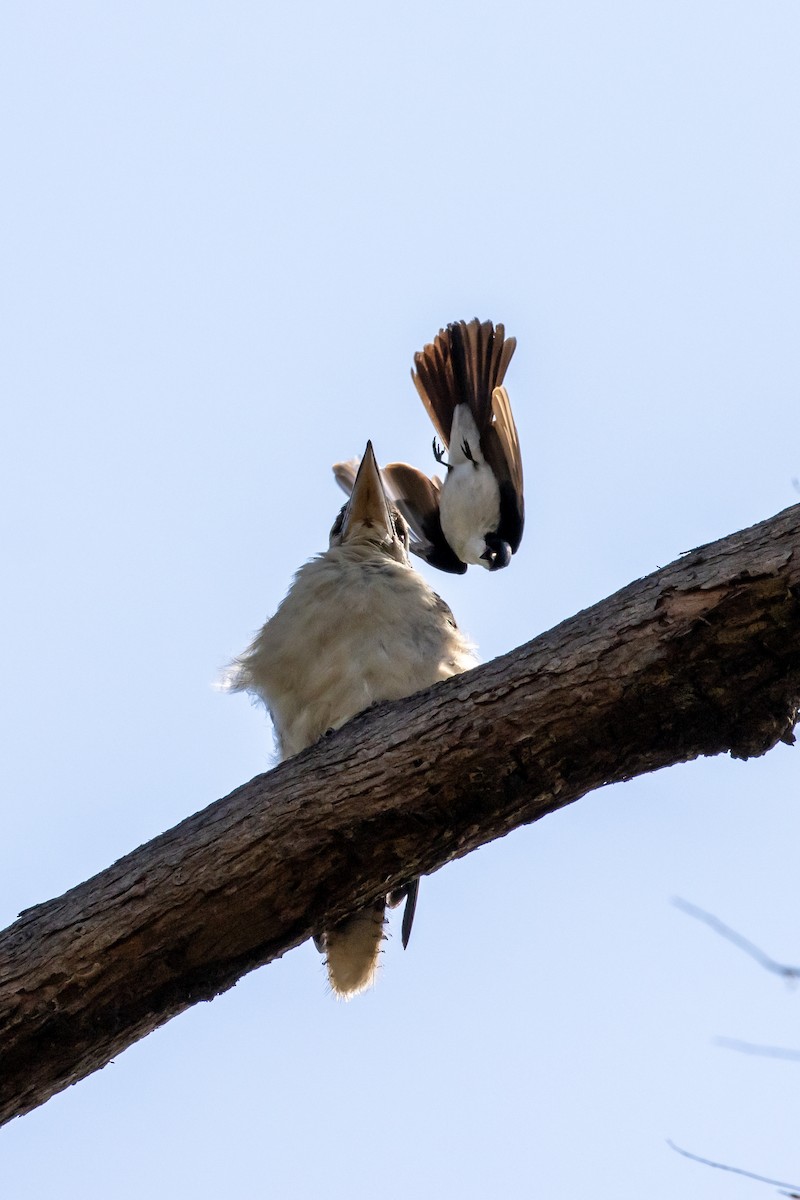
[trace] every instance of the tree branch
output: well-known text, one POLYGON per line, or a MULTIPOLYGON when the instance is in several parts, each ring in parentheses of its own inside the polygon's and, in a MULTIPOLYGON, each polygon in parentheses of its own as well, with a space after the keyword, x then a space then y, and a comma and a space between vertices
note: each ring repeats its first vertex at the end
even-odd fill
POLYGON ((704 923, 721 936, 736 946, 758 962, 763 968, 784 978, 787 982, 794 983, 800 978, 800 967, 785 965, 771 958, 753 943, 712 914, 676 896, 672 901, 675 906, 687 914, 704 923))
POLYGON ((683 1149, 668 1139, 666 1144, 679 1154, 688 1159, 710 1167, 739 1175, 759 1182, 763 1182, 782 1189, 792 1189, 791 1193, 783 1191, 783 1194, 794 1198, 799 1194, 795 1185, 770 1178, 736 1167, 717 1162, 697 1155, 683 1149))
POLYGON ((725 1037, 717 1037, 715 1041, 717 1045, 746 1054, 792 1061, 800 1061, 800 1051, 784 1047, 756 1044, 725 1037))
POLYGON ((311 933, 415 874, 426 873, 605 784, 680 762, 728 751, 739 759, 764 753, 779 741, 791 743, 800 695, 800 510, 799 504, 768 521, 691 553, 499 659, 402 701, 378 706, 308 750, 188 819, 61 897, 26 911, 0 938, 0 1122, 25 1112, 105 1064, 120 1051, 186 1008, 230 988, 239 977, 303 942, 311 933))

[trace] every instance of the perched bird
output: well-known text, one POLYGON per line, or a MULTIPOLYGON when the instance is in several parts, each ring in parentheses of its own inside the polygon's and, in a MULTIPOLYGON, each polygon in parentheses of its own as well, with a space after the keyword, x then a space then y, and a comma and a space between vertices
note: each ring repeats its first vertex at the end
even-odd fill
MULTIPOLYGON (((437 568, 454 573, 465 573, 468 564, 478 564, 492 571, 505 567, 521 543, 524 521, 523 473, 518 436, 507 392, 502 383, 517 341, 505 337, 504 326, 476 320, 451 323, 415 356, 412 378, 442 444, 434 440, 434 456, 447 470, 444 482, 404 463, 391 463, 382 469, 386 490, 412 528, 411 550, 437 568)), ((336 463, 333 473, 345 491, 352 485, 357 462, 336 463)))
MULTIPOLYGON (((401 698, 476 665, 473 648, 457 627, 449 608, 412 567, 408 553, 409 537, 405 519, 387 500, 372 447, 368 442, 348 501, 332 526, 329 549, 302 566, 274 616, 265 624, 247 651, 234 662, 227 683, 231 690, 252 692, 264 702, 273 720, 282 759, 297 753, 375 702, 401 698)), ((325 954, 330 985, 336 994, 349 999, 374 981, 383 934, 386 904, 406 903, 403 925, 403 945, 408 943, 418 887, 416 878, 387 896, 383 895, 315 938, 318 948, 325 954)))

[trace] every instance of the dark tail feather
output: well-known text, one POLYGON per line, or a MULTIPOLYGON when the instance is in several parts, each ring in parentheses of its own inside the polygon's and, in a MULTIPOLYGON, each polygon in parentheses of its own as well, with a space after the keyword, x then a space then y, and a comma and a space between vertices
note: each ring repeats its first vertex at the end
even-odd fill
POLYGON ((405 906, 401 929, 402 942, 404 949, 407 948, 413 923, 418 896, 420 880, 417 878, 393 890, 386 899, 390 907, 395 908, 405 900, 405 906))
POLYGON ((449 446, 454 411, 457 404, 467 402, 481 434, 492 422, 492 393, 502 382, 517 342, 512 338, 506 339, 503 325, 494 326, 490 321, 481 322, 476 318, 468 323, 463 321, 451 323, 414 357, 416 371, 411 372, 415 385, 442 441, 449 446))

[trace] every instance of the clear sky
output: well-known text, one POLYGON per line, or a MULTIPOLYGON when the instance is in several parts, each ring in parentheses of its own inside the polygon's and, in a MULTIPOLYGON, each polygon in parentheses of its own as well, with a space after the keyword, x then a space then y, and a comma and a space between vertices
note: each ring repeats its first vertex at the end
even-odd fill
MULTIPOLYGON (((3 6, 0 45, 3 185, 0 191, 0 326, 3 727, 0 919, 61 892, 266 768, 273 750, 264 712, 212 689, 219 670, 279 603, 297 566, 323 547, 340 499, 329 466, 373 440, 379 457, 430 465, 431 430, 408 377, 413 353, 450 319, 493 318, 519 339, 507 379, 525 457, 528 525, 510 570, 434 580, 488 660, 693 547, 767 517, 800 499, 800 172, 798 152, 800 9, 793 0, 454 4, 56 3, 13 0, 3 6)), ((346 1006, 329 997, 320 958, 309 943, 129 1049, 112 1065, 0 1132, 3 1200, 271 1197, 601 1200, 758 1197, 771 1189, 681 1160, 664 1141, 749 1170, 800 1183, 800 1066, 722 1049, 717 1035, 800 1049, 797 995, 669 903, 675 894, 713 911, 783 961, 797 961, 798 751, 782 746, 760 761, 705 760, 599 792, 425 879, 408 952, 395 925, 376 989, 346 1006)))

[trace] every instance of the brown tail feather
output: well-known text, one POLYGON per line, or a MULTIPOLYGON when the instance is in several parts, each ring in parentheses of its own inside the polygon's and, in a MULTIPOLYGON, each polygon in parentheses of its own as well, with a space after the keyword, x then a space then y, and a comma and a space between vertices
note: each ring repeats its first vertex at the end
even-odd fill
POLYGON ((416 370, 412 372, 412 378, 441 440, 449 447, 454 409, 458 403, 467 403, 481 433, 492 421, 492 393, 502 382, 517 342, 512 338, 506 339, 502 323, 495 328, 490 321, 481 322, 476 318, 468 323, 463 321, 452 323, 438 333, 435 340, 414 356, 416 370))

